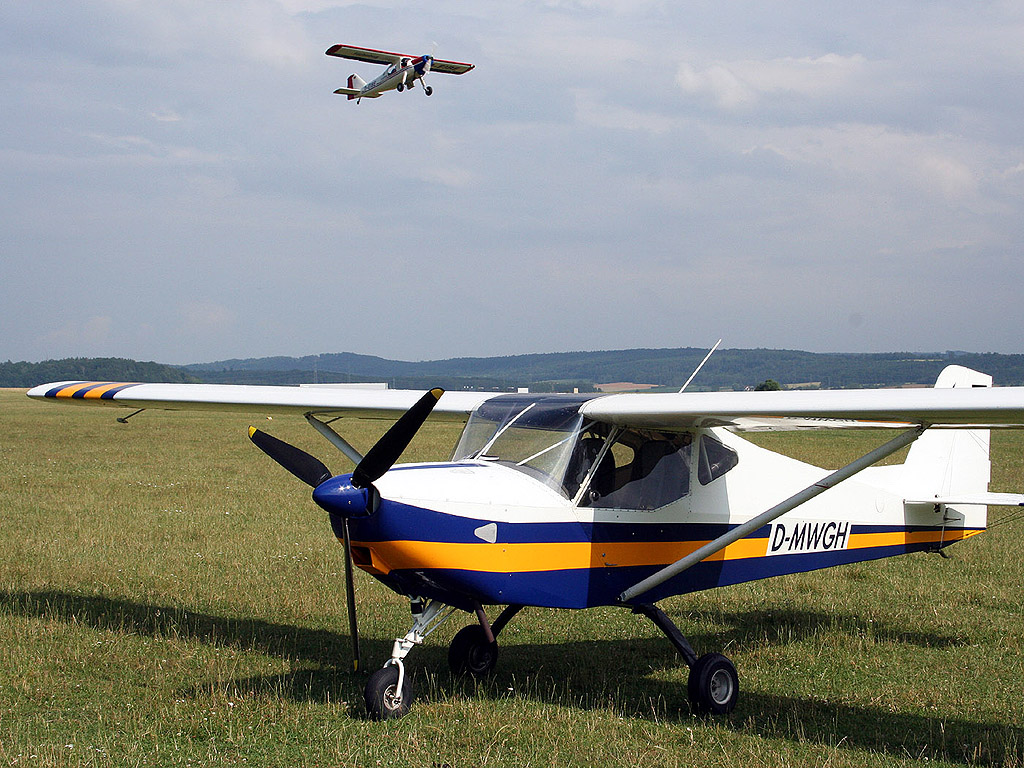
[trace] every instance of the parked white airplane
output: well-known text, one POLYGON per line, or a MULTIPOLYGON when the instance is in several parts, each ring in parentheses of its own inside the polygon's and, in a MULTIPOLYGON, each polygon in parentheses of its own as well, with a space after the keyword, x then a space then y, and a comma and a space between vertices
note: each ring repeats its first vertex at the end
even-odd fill
MULTIPOLYGON (((339 44, 328 49, 325 54, 348 59, 386 65, 385 71, 368 83, 355 73, 348 77, 348 87, 338 88, 335 93, 345 95, 350 99, 375 98, 392 89, 400 92, 414 87, 416 80, 422 80, 428 72, 438 72, 450 74, 463 74, 473 69, 476 65, 434 58, 426 54, 418 56, 384 51, 362 47, 339 44)), ((425 95, 430 96, 434 90, 423 82, 425 95)))
POLYGON ((336 476, 317 458, 252 427, 249 436, 260 449, 313 488, 313 500, 328 513, 334 533, 345 545, 348 607, 354 655, 358 663, 358 638, 351 573, 353 563, 411 601, 414 621, 408 633, 396 639, 390 660, 369 678, 365 692, 367 708, 374 717, 394 717, 407 712, 413 695, 404 662, 411 650, 458 609, 478 619, 455 634, 448 660, 453 672, 486 675, 497 664, 497 633, 526 605, 577 609, 614 604, 648 617, 666 634, 690 668, 688 693, 695 711, 729 713, 738 702, 739 678, 732 662, 720 653, 698 654, 656 602, 669 596, 770 577, 921 551, 937 551, 986 530, 987 505, 1024 505, 1024 494, 989 493, 989 427, 1024 427, 1024 387, 992 388, 991 376, 950 365, 931 389, 585 395, 454 393, 257 386, 59 382, 37 386, 27 394, 44 401, 151 409, 212 409, 300 415, 356 464, 353 472, 336 476), (758 447, 735 434, 744 430, 851 428, 890 428, 897 436, 833 473, 758 447), (401 465, 395 463, 423 422, 429 417, 468 420, 451 461, 401 465), (403 415, 363 457, 328 424, 339 417, 393 417, 403 415), (912 443, 903 465, 871 466, 912 443), (485 614, 485 605, 507 606, 493 622, 485 614))

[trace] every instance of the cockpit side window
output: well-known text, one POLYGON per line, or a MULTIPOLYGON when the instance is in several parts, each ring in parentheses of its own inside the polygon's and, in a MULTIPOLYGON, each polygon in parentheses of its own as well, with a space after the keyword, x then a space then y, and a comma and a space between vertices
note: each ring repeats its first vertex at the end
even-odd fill
POLYGON ((589 488, 581 504, 602 508, 657 509, 689 494, 692 437, 689 433, 673 434, 641 430, 622 430, 605 452, 593 472, 589 488))
POLYGON ((700 453, 698 465, 698 479, 701 485, 707 485, 733 468, 738 464, 739 458, 737 453, 723 444, 709 433, 704 433, 701 438, 700 445, 700 453))

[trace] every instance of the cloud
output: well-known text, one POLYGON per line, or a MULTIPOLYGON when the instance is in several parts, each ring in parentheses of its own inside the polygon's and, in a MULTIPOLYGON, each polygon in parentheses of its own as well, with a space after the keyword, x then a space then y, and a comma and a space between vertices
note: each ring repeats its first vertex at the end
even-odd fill
POLYGON ((731 62, 716 62, 700 68, 688 62, 679 63, 676 78, 677 85, 687 94, 707 97, 720 108, 732 110, 753 107, 764 97, 783 94, 815 99, 835 94, 848 87, 864 75, 868 67, 868 61, 860 54, 845 56, 832 53, 818 57, 784 58, 768 60, 743 60, 731 62))
POLYGON ((573 94, 576 120, 583 124, 620 131, 633 131, 658 135, 664 135, 680 125, 678 118, 613 102, 602 100, 600 93, 589 89, 576 89, 573 94))
POLYGON ((95 352, 174 361, 345 350, 415 358, 608 346, 688 345, 726 336, 729 345, 857 347, 870 331, 883 347, 966 348, 962 329, 972 326, 983 347, 1019 350, 1023 310, 1013 293, 1024 277, 1017 255, 1024 244, 1024 79, 1019 78, 1021 13, 1010 4, 926 7, 903 0, 857 8, 837 3, 618 3, 613 0, 517 0, 486 7, 446 0, 426 4, 405 0, 39 0, 0 4, 0 178, 0 304, 8 309, 0 358, 95 352), (465 77, 436 76, 429 100, 419 89, 355 105, 330 93, 350 71, 375 72, 374 66, 330 60, 322 51, 335 41, 417 51, 438 41, 438 56, 474 61, 478 68, 465 77), (975 318, 936 316, 935 296, 954 296, 958 306, 987 308, 975 318), (923 318, 914 327, 885 329, 891 301, 923 318), (859 312, 865 318, 856 336, 845 319, 859 312), (92 319, 41 335, 71 317, 92 319), (809 274, 827 290, 802 290, 809 274))
POLYGON ((89 350, 89 354, 95 354, 95 351, 103 348, 110 338, 113 322, 110 316, 102 315, 69 322, 42 335, 39 342, 45 346, 60 350, 60 354, 70 355, 87 354, 75 350, 89 350))
POLYGON ((233 330, 236 320, 235 312, 221 304, 211 301, 204 301, 198 300, 184 302, 178 309, 180 324, 180 331, 188 337, 209 334, 224 334, 233 330))

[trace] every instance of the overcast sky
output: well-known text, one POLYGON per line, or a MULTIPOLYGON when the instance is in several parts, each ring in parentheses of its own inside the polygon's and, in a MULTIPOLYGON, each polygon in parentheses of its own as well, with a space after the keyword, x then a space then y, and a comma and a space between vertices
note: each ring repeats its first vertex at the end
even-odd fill
POLYGON ((408 360, 596 349, 725 345, 833 351, 1024 351, 1024 5, 1018 2, 614 2, 610 0, 470 2, 335 2, 331 0, 5 0, 0 6, 0 361, 108 355, 181 364, 237 357, 350 351, 408 360), (358 104, 332 93, 354 71, 369 80, 380 68, 323 55, 330 45, 341 42, 470 62, 477 68, 464 76, 428 75, 435 94, 393 92, 358 104))

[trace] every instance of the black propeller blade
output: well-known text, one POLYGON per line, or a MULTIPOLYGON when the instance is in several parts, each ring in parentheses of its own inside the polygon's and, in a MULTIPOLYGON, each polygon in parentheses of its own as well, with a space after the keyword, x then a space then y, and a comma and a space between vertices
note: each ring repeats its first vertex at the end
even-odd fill
MULTIPOLYGON (((379 498, 373 483, 389 470, 398 459, 429 415, 443 393, 443 389, 435 388, 426 393, 391 427, 365 455, 352 473, 351 486, 371 490, 370 498, 379 498)), ((318 459, 304 451, 251 426, 248 434, 253 443, 292 474, 315 489, 333 476, 330 470, 318 459)), ((348 515, 342 514, 345 561, 346 600, 352 641, 354 670, 358 671, 360 656, 355 601, 352 557, 348 515)), ((372 513, 376 507, 376 501, 367 510, 372 513)))
MULTIPOLYGON (((249 427, 249 436, 253 443, 295 476, 315 488, 333 476, 322 462, 304 451, 255 428, 249 427)), ((358 670, 360 658, 354 590, 354 584, 348 521, 347 516, 343 521, 346 599, 353 653, 353 669, 358 670)))
POLYGON ((444 389, 434 388, 422 396, 374 445, 364 456, 352 473, 352 485, 357 488, 366 488, 388 471, 398 459, 429 415, 443 393, 444 389))
POLYGON ((254 427, 249 427, 249 436, 253 443, 269 456, 302 481, 315 488, 328 479, 332 477, 330 470, 318 459, 298 448, 276 438, 254 427))
POLYGON ((346 593, 346 602, 350 627, 350 633, 353 655, 353 671, 359 671, 360 655, 354 589, 354 579, 348 517, 343 519, 343 533, 345 556, 344 562, 346 593))

